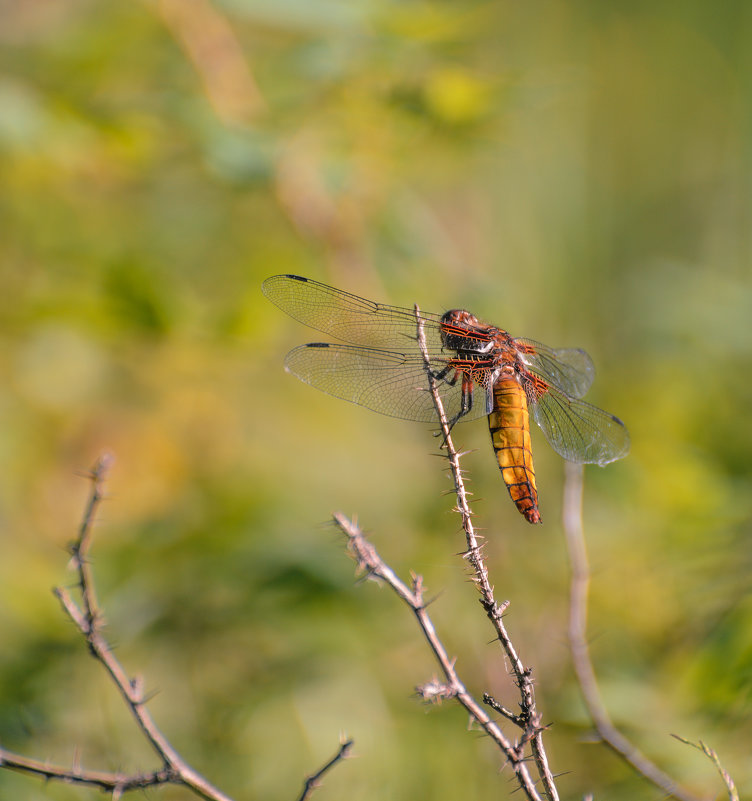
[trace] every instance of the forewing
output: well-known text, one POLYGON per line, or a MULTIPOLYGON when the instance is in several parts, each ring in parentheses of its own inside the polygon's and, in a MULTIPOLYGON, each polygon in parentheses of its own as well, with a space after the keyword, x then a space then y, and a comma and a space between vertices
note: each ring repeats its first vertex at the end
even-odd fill
POLYGON ((630 446, 629 434, 621 420, 611 414, 581 400, 571 398, 553 387, 536 400, 530 400, 533 416, 553 449, 564 458, 574 463, 593 463, 602 466, 626 456, 630 446))
MULTIPOLYGON (((402 352, 330 343, 311 343, 294 348, 287 356, 285 362, 286 369, 303 381, 333 396, 365 407, 381 414, 419 422, 437 423, 438 419, 428 387, 428 379, 422 357, 402 352)), ((448 418, 452 418, 459 413, 461 406, 461 377, 452 385, 447 380, 437 379, 439 392, 448 418)), ((485 388, 476 388, 472 410, 461 420, 474 419, 487 414, 485 388)), ((432 359, 432 369, 437 373, 446 365, 447 359, 432 359)), ((455 371, 450 371, 446 378, 451 379, 455 371)))
MULTIPOLYGON (((407 349, 415 342, 417 334, 417 322, 414 310, 385 304, 376 303, 313 280, 293 275, 278 275, 264 280, 262 290, 266 297, 290 316, 308 326, 345 342, 377 348, 407 349)), ((441 352, 440 316, 421 312, 429 352, 437 353, 441 352)))
POLYGON ((517 338, 512 341, 517 348, 523 363, 536 375, 573 398, 583 397, 589 389, 593 381, 595 373, 593 362, 587 353, 581 349, 553 349, 532 340, 517 338))

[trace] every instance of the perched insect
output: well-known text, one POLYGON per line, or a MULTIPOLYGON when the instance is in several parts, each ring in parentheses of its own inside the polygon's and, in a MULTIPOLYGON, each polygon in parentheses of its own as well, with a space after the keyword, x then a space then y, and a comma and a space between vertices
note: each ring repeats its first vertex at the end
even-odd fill
MULTIPOLYGON (((469 311, 454 309, 440 315, 421 312, 431 368, 451 424, 488 415, 492 443, 504 482, 515 505, 531 524, 540 521, 529 425, 530 413, 555 451, 568 461, 604 465, 628 455, 630 438, 622 420, 580 399, 591 386, 595 371, 590 357, 581 349, 552 349, 528 339, 514 338, 502 329, 482 322, 469 311)), ((294 275, 278 275, 265 280, 262 289, 267 298, 296 320, 338 339, 342 343, 309 343, 293 349, 285 358, 286 369, 308 384, 334 396, 390 416, 422 422, 436 422, 437 416, 430 393, 425 391, 427 381, 425 363, 416 338, 417 322, 415 310, 376 303, 312 280, 294 275)))

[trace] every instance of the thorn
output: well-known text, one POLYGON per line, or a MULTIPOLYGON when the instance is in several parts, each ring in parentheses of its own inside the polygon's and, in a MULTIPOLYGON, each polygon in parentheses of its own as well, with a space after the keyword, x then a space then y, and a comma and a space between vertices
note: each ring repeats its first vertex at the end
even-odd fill
POLYGON ((81 771, 80 758, 80 752, 78 747, 76 745, 74 752, 71 771, 74 775, 78 775, 81 771))
POLYGON ((144 700, 144 681, 142 676, 138 675, 131 679, 130 683, 132 694, 132 699, 135 704, 143 704, 144 700))

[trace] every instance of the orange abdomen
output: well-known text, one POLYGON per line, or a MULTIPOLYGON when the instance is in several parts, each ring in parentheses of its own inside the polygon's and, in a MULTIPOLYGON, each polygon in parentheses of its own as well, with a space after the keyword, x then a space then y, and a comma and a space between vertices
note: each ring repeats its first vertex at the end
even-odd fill
POLYGON ((518 509, 530 523, 537 523, 541 521, 538 505, 538 499, 532 455, 527 397, 524 390, 514 377, 500 379, 493 387, 493 409, 489 416, 489 426, 493 445, 502 476, 511 497, 518 509))

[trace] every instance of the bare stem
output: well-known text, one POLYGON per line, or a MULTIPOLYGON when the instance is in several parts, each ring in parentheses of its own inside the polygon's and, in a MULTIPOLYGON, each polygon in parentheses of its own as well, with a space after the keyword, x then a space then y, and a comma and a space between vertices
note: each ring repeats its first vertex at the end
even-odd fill
POLYGON ((306 801, 312 794, 319 785, 320 779, 332 768, 339 762, 347 758, 354 742, 352 739, 343 739, 336 754, 318 770, 305 779, 303 790, 298 801, 306 801))
MULTIPOLYGON (((212 785, 181 757, 158 728, 146 707, 143 682, 140 678, 130 678, 114 654, 102 631, 104 623, 98 604, 88 555, 96 514, 104 496, 104 483, 113 460, 109 454, 103 454, 89 474, 92 487, 76 540, 70 545, 71 563, 77 574, 77 586, 81 597, 79 606, 66 589, 58 587, 54 591, 64 611, 83 635, 93 656, 101 663, 117 688, 141 731, 163 763, 163 767, 150 773, 129 775, 82 769, 78 766, 66 768, 22 756, 0 748, 0 767, 70 784, 95 787, 107 792, 117 801, 125 792, 170 783, 187 787, 196 795, 209 801, 233 801, 230 797, 212 785)), ((352 745, 352 740, 342 741, 338 753, 306 781, 301 800, 309 798, 322 776, 347 755, 352 745)))
POLYGON ((510 602, 497 603, 484 558, 472 521, 473 513, 469 503, 460 465, 460 456, 453 443, 449 424, 438 389, 437 380, 431 367, 425 336, 424 321, 416 304, 417 338, 424 361, 429 387, 438 416, 457 497, 457 510, 460 514, 467 544, 465 555, 474 572, 474 580, 481 596, 480 601, 495 630, 498 639, 508 659, 521 696, 519 722, 524 730, 522 744, 530 742, 532 753, 548 798, 557 801, 558 795, 548 763, 542 737, 545 727, 541 725, 541 718, 536 706, 532 669, 524 666, 504 625, 503 614, 510 602))
POLYGON ((77 768, 63 768, 25 757, 0 749, 0 767, 38 776, 46 780, 56 780, 64 783, 95 787, 110 794, 117 799, 127 791, 146 788, 175 781, 168 767, 152 773, 127 776, 122 774, 94 771, 82 771, 77 768))
POLYGON ((658 787, 669 797, 684 801, 699 801, 699 797, 682 788, 635 747, 613 724, 601 697, 587 642, 587 611, 590 576, 582 519, 583 466, 565 461, 565 481, 563 511, 563 521, 571 569, 569 636, 574 668, 587 710, 602 741, 646 779, 658 787))
POLYGON ((532 801, 542 801, 530 774, 523 750, 525 744, 514 744, 504 734, 498 725, 467 690, 456 672, 454 661, 448 654, 425 607, 421 576, 413 575, 412 588, 407 586, 383 560, 356 524, 343 514, 337 512, 333 518, 340 529, 348 538, 348 548, 355 558, 359 566, 370 575, 384 581, 411 609, 443 673, 444 682, 435 681, 418 689, 426 700, 455 697, 482 728, 502 750, 513 769, 525 796, 532 801))
POLYGON ((145 705, 143 682, 139 679, 131 679, 114 655, 111 647, 102 634, 103 620, 98 604, 88 555, 93 525, 99 506, 104 497, 104 482, 114 459, 106 453, 97 462, 90 474, 92 489, 76 539, 70 546, 72 564, 77 573, 81 601, 79 606, 65 589, 57 587, 54 591, 64 610, 83 635, 93 656, 101 663, 116 686, 142 732, 163 763, 162 768, 149 774, 131 776, 57 767, 0 750, 0 766, 74 784, 97 786, 118 798, 126 791, 167 783, 180 784, 189 788, 197 795, 209 801, 232 801, 229 797, 216 788, 184 761, 157 727, 145 705))

